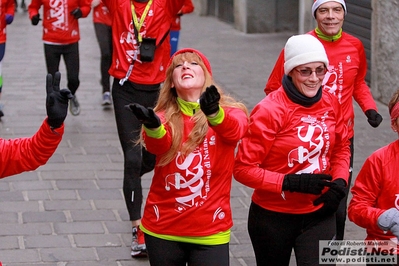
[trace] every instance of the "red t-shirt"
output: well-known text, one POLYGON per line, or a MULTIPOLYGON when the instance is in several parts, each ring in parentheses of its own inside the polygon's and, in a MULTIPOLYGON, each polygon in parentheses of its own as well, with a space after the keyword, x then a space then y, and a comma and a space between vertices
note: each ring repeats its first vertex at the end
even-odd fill
POLYGON ((77 8, 80 8, 83 18, 89 15, 91 8, 91 0, 61 0, 57 1, 47 0, 32 0, 28 8, 29 16, 30 20, 35 15, 39 14, 39 10, 43 7, 43 12, 41 16, 42 20, 43 30, 42 38, 45 43, 66 45, 78 42, 80 40, 79 21, 70 13, 77 8))

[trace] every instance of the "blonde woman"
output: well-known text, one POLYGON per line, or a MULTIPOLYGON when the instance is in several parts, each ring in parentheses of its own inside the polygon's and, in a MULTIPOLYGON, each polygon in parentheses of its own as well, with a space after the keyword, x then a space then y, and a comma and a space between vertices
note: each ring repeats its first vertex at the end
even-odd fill
POLYGON ((233 224, 230 203, 230 194, 234 161, 234 153, 237 143, 243 136, 247 129, 248 117, 246 107, 224 93, 219 87, 215 86, 209 61, 201 52, 188 48, 176 52, 171 58, 167 69, 165 82, 154 110, 135 104, 130 104, 129 108, 144 125, 143 140, 148 151, 156 155, 156 163, 153 179, 145 206, 141 229, 144 233, 149 259, 151 265, 214 265, 220 266, 229 265, 229 252, 230 230, 233 224))

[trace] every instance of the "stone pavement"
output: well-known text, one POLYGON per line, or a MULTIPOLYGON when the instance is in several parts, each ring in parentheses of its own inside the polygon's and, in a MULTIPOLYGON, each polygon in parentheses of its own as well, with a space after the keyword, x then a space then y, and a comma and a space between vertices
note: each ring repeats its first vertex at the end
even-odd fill
MULTIPOLYGON (((80 74, 81 84, 77 94, 82 110, 80 115, 76 117, 69 115, 66 120, 66 130, 62 143, 47 164, 33 171, 0 180, 0 261, 6 266, 39 265, 53 266, 148 265, 148 259, 132 259, 130 255, 131 227, 122 194, 123 160, 112 109, 104 110, 101 105, 100 71, 99 66, 100 56, 90 15, 87 19, 80 19, 81 31, 80 51, 81 55, 80 74)), ((210 59, 216 81, 227 91, 243 101, 250 109, 264 96, 263 88, 280 50, 291 33, 261 34, 248 35, 234 30, 232 26, 211 17, 201 17, 191 13, 183 17, 180 47, 191 47, 199 49, 210 59)), ((46 74, 41 35, 41 24, 35 27, 31 26, 27 14, 20 11, 15 17, 13 24, 9 26, 6 53, 2 64, 4 83, 2 99, 5 114, 0 123, 0 137, 5 138, 31 136, 37 129, 45 117, 45 78, 46 74)), ((234 219, 230 248, 231 266, 256 265, 246 226, 248 208, 252 191, 233 180, 231 197, 234 219)), ((356 118, 355 176, 364 160, 371 152, 396 138, 390 128, 387 107, 379 103, 378 108, 385 119, 377 130, 368 125, 365 117, 356 104, 356 118)), ((346 239, 363 239, 365 231, 348 221, 346 239)), ((142 180, 145 196, 151 181, 151 174, 146 174, 142 180)), ((62 84, 65 88, 65 68, 61 61, 62 84)), ((296 265, 293 258, 290 265, 296 265)))

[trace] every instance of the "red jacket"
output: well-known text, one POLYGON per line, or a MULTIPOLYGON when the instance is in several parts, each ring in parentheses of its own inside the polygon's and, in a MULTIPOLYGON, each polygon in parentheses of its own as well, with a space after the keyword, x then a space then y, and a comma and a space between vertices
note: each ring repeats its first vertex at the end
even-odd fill
POLYGON ((59 44, 63 45, 75 43, 80 40, 80 35, 78 19, 76 19, 73 15, 69 14, 74 10, 79 7, 82 12, 82 18, 87 17, 91 9, 91 0, 60 0, 56 1, 50 0, 32 0, 28 8, 29 16, 30 20, 34 16, 38 14, 43 5, 43 15, 41 15, 43 27, 43 33, 42 38, 45 43, 54 44, 59 44))
POLYGON ((15 4, 14 0, 0 0, 0 43, 5 43, 6 41, 6 25, 7 27, 6 18, 6 14, 8 14, 14 16, 15 8, 15 4))
MULTIPOLYGON (((223 122, 216 126, 210 126, 203 142, 189 155, 184 159, 179 153, 174 160, 165 166, 156 166, 144 210, 144 214, 141 222, 144 228, 154 233, 178 236, 208 236, 225 231, 231 228, 233 224, 230 202, 230 195, 232 180, 232 174, 234 162, 234 154, 237 143, 247 130, 247 115, 239 108, 224 108, 225 114, 223 122)), ((172 139, 170 127, 164 124, 167 134, 158 139, 144 135, 146 146, 149 152, 155 154, 158 162, 162 155, 170 148, 172 139)), ((193 128, 194 124, 191 116, 184 115, 184 131, 183 142, 193 128)), ((160 119, 164 122, 163 114, 159 113, 160 119)))
POLYGON ((53 130, 51 130, 46 120, 45 120, 37 132, 32 137, 26 138, 19 138, 6 140, 0 138, 0 178, 2 178, 20 173, 26 171, 34 170, 40 166, 45 164, 55 151, 62 139, 62 136, 64 132, 64 126, 53 130))
MULTIPOLYGON (((367 72, 367 62, 362 42, 353 36, 343 32, 341 38, 332 42, 318 38, 315 30, 307 33, 316 37, 323 45, 326 51, 329 61, 328 71, 323 81, 324 89, 337 97, 342 107, 345 122, 348 126, 350 138, 354 136, 354 118, 353 97, 364 112, 370 109, 378 110, 369 88, 365 81, 365 77, 367 72)), ((282 78, 284 73, 284 49, 280 55, 270 76, 267 82, 264 90, 267 95, 280 87, 282 78)))
POLYGON ((92 14, 93 19, 93 23, 97 23, 104 24, 108 26, 111 26, 112 24, 112 19, 108 9, 101 1, 100 4, 94 7, 93 10, 93 16, 92 14))
POLYGON ((194 10, 194 6, 191 0, 185 0, 184 5, 174 18, 172 21, 171 26, 171 31, 179 31, 181 28, 181 16, 185 14, 192 13, 194 10))
POLYGON ((399 209, 399 180, 398 176, 399 156, 399 140, 397 140, 377 150, 370 155, 365 162, 356 178, 354 185, 351 190, 353 196, 348 207, 348 215, 349 219, 359 226, 367 229, 367 240, 379 240, 394 239, 396 244, 397 238, 389 231, 385 234, 377 225, 377 219, 383 212, 393 207, 399 209))
MULTIPOLYGON (((157 47, 155 51, 154 61, 150 62, 135 61, 133 69, 129 77, 129 81, 140 84, 152 85, 164 82, 166 68, 170 58, 170 45, 168 33, 172 19, 183 6, 185 0, 154 0, 140 30, 141 36, 149 38, 155 38, 157 47), (165 37, 161 45, 159 42, 165 37)), ((109 10, 113 19, 112 23, 113 41, 113 59, 109 72, 114 78, 121 79, 125 77, 132 62, 134 54, 139 52, 137 39, 134 33, 134 25, 132 19, 131 1, 134 5, 138 21, 140 19, 146 7, 147 3, 143 3, 127 0, 102 0, 109 10)), ((140 55, 137 59, 140 60, 140 55)))
POLYGON ((350 154, 347 127, 344 122, 339 103, 333 95, 324 92, 321 99, 310 107, 306 107, 292 102, 281 86, 277 91, 271 93, 255 106, 251 114, 249 127, 247 135, 243 138, 239 146, 234 169, 234 176, 236 180, 245 185, 255 189, 252 198, 256 204, 271 211, 299 214, 314 212, 323 205, 314 206, 313 202, 319 195, 285 191, 282 195, 282 185, 285 174, 304 173, 321 173, 330 174, 334 179, 341 178, 347 181, 349 174, 349 160, 350 154))

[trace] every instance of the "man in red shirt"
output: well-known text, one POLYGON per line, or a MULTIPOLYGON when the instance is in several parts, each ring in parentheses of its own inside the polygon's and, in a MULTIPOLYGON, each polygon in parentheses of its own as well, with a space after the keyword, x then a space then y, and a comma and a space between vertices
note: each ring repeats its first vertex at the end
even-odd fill
MULTIPOLYGON (((342 240, 344 236, 344 232, 346 216, 347 197, 351 182, 353 163, 353 156, 354 118, 353 97, 359 105, 367 117, 369 124, 373 127, 378 127, 382 120, 381 116, 377 111, 377 107, 369 88, 365 81, 367 69, 367 63, 364 48, 361 41, 348 33, 342 31, 342 27, 347 10, 346 5, 344 0, 316 0, 312 7, 312 13, 317 23, 317 28, 307 33, 316 37, 323 45, 326 51, 330 64, 327 72, 323 81, 324 90, 329 92, 337 97, 342 108, 345 122, 348 126, 350 141, 351 154, 350 167, 350 174, 346 191, 346 196, 342 201, 340 206, 336 214, 337 218, 337 229, 336 240, 342 240)), ((283 66, 284 62, 284 51, 282 51, 268 80, 264 90, 267 95, 280 87, 282 78, 284 74, 283 66)))

